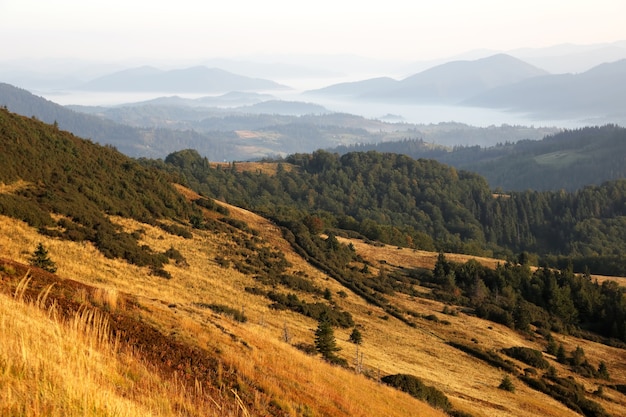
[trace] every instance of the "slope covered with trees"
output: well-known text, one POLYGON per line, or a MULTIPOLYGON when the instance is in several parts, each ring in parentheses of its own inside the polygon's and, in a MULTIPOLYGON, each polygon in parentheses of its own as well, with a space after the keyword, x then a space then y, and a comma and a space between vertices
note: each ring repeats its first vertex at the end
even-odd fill
POLYGON ((588 127, 551 134, 540 140, 524 140, 508 139, 506 132, 502 132, 501 137, 507 138, 505 142, 492 146, 457 146, 451 149, 427 147, 423 140, 414 139, 339 147, 332 150, 341 153, 375 150, 379 152, 390 152, 403 154, 416 158, 431 158, 460 169, 476 172, 486 178, 492 189, 499 188, 506 191, 557 191, 562 189, 574 191, 588 185, 599 185, 607 181, 626 177, 626 129, 615 125, 608 125, 600 127, 588 127))
POLYGON ((164 167, 175 167, 194 188, 210 196, 253 209, 279 221, 303 221, 313 231, 317 221, 323 226, 355 232, 370 239, 397 245, 426 249, 509 257, 524 251, 533 253, 552 265, 561 257, 569 257, 580 270, 587 264, 595 273, 626 274, 626 267, 619 257, 626 249, 624 238, 626 209, 626 179, 584 188, 575 192, 538 192, 530 191, 505 194, 493 194, 485 180, 476 174, 455 169, 432 160, 415 160, 406 156, 373 152, 339 155, 321 151, 310 154, 295 154, 280 162, 275 176, 257 172, 240 172, 234 168, 213 168, 194 151, 184 151, 167 156, 164 167))
POLYGON ((167 256, 138 246, 138 236, 121 231, 107 217, 113 215, 136 219, 151 224, 161 224, 166 227, 162 219, 174 219, 185 223, 198 211, 177 193, 164 174, 144 167, 110 147, 103 147, 60 130, 54 125, 47 125, 39 121, 15 115, 2 108, 0 112, 0 183, 7 185, 11 192, 0 194, 0 213, 23 220, 47 235, 78 241, 86 240, 91 241, 104 253, 112 257, 122 257, 134 263, 153 266, 158 271, 167 260, 167 256))

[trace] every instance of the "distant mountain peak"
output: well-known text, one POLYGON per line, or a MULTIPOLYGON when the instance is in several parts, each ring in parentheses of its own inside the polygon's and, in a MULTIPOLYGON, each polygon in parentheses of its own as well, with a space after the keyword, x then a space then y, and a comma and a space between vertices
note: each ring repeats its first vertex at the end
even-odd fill
POLYGON ((247 77, 216 68, 208 68, 204 66, 197 66, 165 71, 147 66, 124 70, 100 77, 82 85, 79 89, 94 91, 140 92, 203 93, 223 93, 234 90, 243 91, 253 91, 287 89, 288 87, 269 80, 247 77))

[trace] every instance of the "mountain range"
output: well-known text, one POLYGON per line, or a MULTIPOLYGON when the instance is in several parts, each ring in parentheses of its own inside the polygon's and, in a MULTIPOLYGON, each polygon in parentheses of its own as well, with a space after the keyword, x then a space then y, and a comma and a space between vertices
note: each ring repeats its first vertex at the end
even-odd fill
POLYGON ((547 72, 532 66, 520 60, 504 54, 500 54, 472 61, 455 61, 439 65, 398 81, 388 78, 378 78, 350 83, 344 83, 308 92, 309 94, 346 95, 359 99, 367 99, 421 103, 456 103, 464 98, 471 97, 497 87, 513 84, 523 80, 547 74, 547 72))
POLYGON ((388 77, 367 79, 362 81, 336 84, 320 89, 307 91, 305 95, 313 97, 337 97, 350 100, 371 100, 386 103, 453 105, 490 108, 530 114, 539 118, 586 118, 590 120, 607 118, 622 121, 626 105, 626 59, 599 65, 580 74, 551 74, 511 56, 501 54, 471 61, 455 61, 436 66, 398 81, 388 77))

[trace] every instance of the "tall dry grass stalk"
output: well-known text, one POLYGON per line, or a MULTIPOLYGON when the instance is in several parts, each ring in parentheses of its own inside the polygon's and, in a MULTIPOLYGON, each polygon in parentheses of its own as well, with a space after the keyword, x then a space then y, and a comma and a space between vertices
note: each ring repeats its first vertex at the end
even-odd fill
MULTIPOLYGON (((29 280, 26 276, 18 286, 14 298, 0 293, 0 338, 2 345, 0 352, 0 416, 95 416, 175 416, 184 411, 190 415, 221 415, 220 409, 227 408, 215 402, 207 406, 207 402, 198 400, 197 392, 187 392, 180 383, 161 379, 154 374, 131 353, 123 350, 116 341, 110 339, 109 324, 105 317, 96 310, 85 307, 76 313, 74 317, 66 321, 60 320, 54 303, 46 310, 41 309, 50 290, 44 290, 36 300, 28 300, 23 296, 29 280)), ((233 409, 238 405, 232 404, 233 409)))

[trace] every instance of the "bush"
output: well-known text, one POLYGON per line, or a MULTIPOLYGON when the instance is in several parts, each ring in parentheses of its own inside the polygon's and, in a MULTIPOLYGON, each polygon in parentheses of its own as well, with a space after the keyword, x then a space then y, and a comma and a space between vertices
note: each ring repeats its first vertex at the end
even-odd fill
POLYGON ((451 410, 451 404, 443 392, 431 386, 427 386, 418 378, 412 375, 406 374, 396 374, 383 377, 382 380, 386 384, 403 391, 416 398, 427 402, 432 406, 447 411, 451 410))
POLYGON ((502 380, 498 388, 509 392, 513 392, 515 391, 515 387, 512 381, 508 375, 505 375, 502 380))
POLYGON ((448 342, 449 345, 454 347, 487 363, 495 367, 500 368, 507 372, 516 373, 517 369, 514 364, 510 361, 502 358, 496 352, 492 351, 486 351, 477 347, 472 346, 454 342, 448 342))
POLYGON ((186 266, 188 265, 186 260, 182 254, 178 250, 173 247, 170 247, 167 251, 163 252, 166 257, 175 261, 176 265, 182 266, 186 266))
POLYGON ((228 306, 220 304, 195 303, 196 306, 203 308, 207 308, 219 314, 225 314, 230 316, 237 321, 244 323, 248 320, 243 311, 238 310, 228 306))
POLYGON ((512 347, 510 348, 503 349, 503 352, 507 355, 511 357, 519 360, 531 366, 541 369, 547 369, 549 366, 549 362, 543 358, 542 352, 531 348, 523 347, 512 347))
POLYGON ((362 342, 362 333, 355 327, 351 333, 349 339, 349 341, 355 344, 361 344, 362 342))
POLYGON ((186 239, 190 239, 193 238, 193 234, 186 228, 175 224, 167 224, 162 222, 158 222, 157 225, 160 228, 170 234, 182 237, 186 239))

